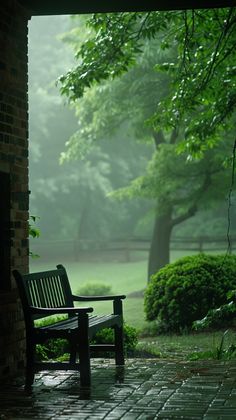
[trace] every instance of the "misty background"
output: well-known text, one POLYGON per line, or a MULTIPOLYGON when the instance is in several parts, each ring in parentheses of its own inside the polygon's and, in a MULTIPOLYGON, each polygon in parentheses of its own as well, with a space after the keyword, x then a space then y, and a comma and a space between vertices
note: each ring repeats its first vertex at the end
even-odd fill
POLYGON ((88 243, 81 243, 81 247, 95 249, 96 243, 118 238, 123 239, 135 235, 150 235, 151 224, 142 220, 150 206, 148 202, 137 201, 119 202, 107 197, 108 192, 127 184, 145 168, 150 152, 150 148, 144 144, 137 145, 134 139, 127 136, 124 128, 121 139, 111 138, 105 139, 94 152, 89 163, 82 161, 59 163, 60 155, 64 150, 66 142, 78 128, 77 119, 65 100, 60 96, 59 89, 55 84, 58 77, 73 65, 73 52, 71 48, 60 40, 60 35, 69 30, 71 21, 67 15, 57 17, 41 17, 32 19, 29 30, 29 86, 30 120, 30 214, 41 217, 37 222, 41 233, 37 243, 33 240, 31 244, 32 248, 44 258, 59 256, 73 258, 74 246, 73 241, 79 239, 88 243), (50 242, 49 247, 45 242, 50 242))
MULTIPOLYGON (((46 17, 33 17, 29 24, 29 117, 30 177, 30 214, 38 217, 36 224, 40 230, 40 238, 30 240, 30 250, 40 255, 39 259, 31 260, 31 267, 46 263, 54 262, 66 264, 71 261, 88 261, 92 263, 106 262, 131 263, 131 261, 142 261, 141 274, 145 285, 148 254, 154 223, 155 200, 140 198, 118 200, 109 195, 112 191, 126 186, 144 172, 153 153, 153 145, 149 142, 142 142, 128 124, 124 123, 116 133, 100 139, 97 145, 85 159, 60 162, 60 157, 65 151, 65 144, 78 129, 78 116, 75 111, 60 94, 59 88, 56 84, 58 77, 74 65, 74 51, 63 35, 75 27, 75 21, 68 16, 50 16, 46 17)), ((214 249, 226 250, 227 243, 217 244, 214 238, 223 236, 226 240, 227 224, 227 196, 215 206, 203 206, 197 214, 174 228, 171 238, 171 261, 182 255, 191 254, 199 251, 199 238, 206 236, 212 239, 214 249)), ((231 233, 235 232, 234 218, 232 218, 231 233)), ((142 92, 139 99, 142 101, 142 92)))

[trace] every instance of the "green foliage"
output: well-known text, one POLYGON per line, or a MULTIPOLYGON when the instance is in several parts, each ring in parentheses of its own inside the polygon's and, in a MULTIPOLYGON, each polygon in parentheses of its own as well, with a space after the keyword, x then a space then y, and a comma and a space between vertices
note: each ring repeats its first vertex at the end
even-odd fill
POLYGON ((145 292, 145 309, 148 321, 157 319, 160 332, 175 331, 179 332, 191 329, 193 322, 201 318, 207 313, 209 309, 225 303, 227 299, 227 293, 236 286, 236 256, 217 256, 198 254, 200 255, 181 258, 173 264, 168 264, 153 276, 145 292))
POLYGON ((187 153, 177 154, 175 150, 180 140, 176 139, 176 145, 172 144, 168 144, 168 138, 163 138, 163 142, 159 144, 158 148, 154 153, 147 166, 145 174, 132 181, 128 187, 119 189, 110 194, 118 199, 125 198, 141 197, 158 200, 158 214, 165 213, 167 209, 172 208, 172 225, 178 224, 179 217, 183 215, 187 218, 194 214, 199 209, 204 209, 207 203, 209 205, 221 200, 225 195, 225 191, 229 182, 229 172, 223 166, 224 159, 231 154, 231 150, 222 142, 213 150, 207 152, 202 160, 187 160, 187 153))
POLYGON ((39 360, 48 360, 48 350, 47 346, 41 344, 37 344, 36 347, 36 358, 39 360))
POLYGON ((36 326, 41 327, 45 326, 50 325, 53 323, 58 322, 67 318, 67 316, 65 315, 53 315, 35 321, 36 326))
POLYGON ((36 216, 30 215, 29 230, 29 235, 33 238, 38 238, 40 235, 40 231, 35 225, 35 224, 39 218, 40 217, 36 216))
MULTIPOLYGON (((67 340, 62 339, 58 338, 59 339, 49 339, 43 344, 37 344, 36 347, 36 356, 39 361, 42 360, 50 360, 48 359, 54 360, 58 359, 60 357, 64 356, 65 353, 69 351, 69 348, 67 340)), ((64 319, 66 319, 67 315, 60 315, 56 316, 52 316, 48 317, 35 321, 36 325, 40 327, 46 326, 56 322, 58 322, 64 319)))
POLYGON ((88 21, 88 26, 92 30, 89 38, 83 43, 78 45, 76 57, 79 62, 78 66, 60 78, 62 85, 61 92, 74 101, 81 97, 87 89, 104 80, 120 76, 136 63, 146 41, 161 38, 159 43, 163 52, 175 50, 177 54, 154 66, 156 72, 170 75, 172 80, 172 88, 168 96, 162 101, 157 102, 157 107, 149 121, 153 128, 171 130, 181 124, 184 128, 184 139, 183 148, 199 158, 205 150, 213 147, 222 134, 222 130, 226 125, 230 127, 236 102, 235 41, 236 11, 234 7, 228 8, 210 9, 169 12, 129 13, 111 14, 100 14, 92 15, 88 21))
POLYGON ((71 70, 59 78, 62 85, 61 91, 73 101, 84 95, 84 90, 105 79, 117 77, 124 73, 135 61, 136 55, 140 53, 141 49, 141 37, 135 36, 138 27, 141 26, 143 38, 151 39, 155 33, 166 27, 166 22, 164 18, 165 13, 153 13, 149 16, 142 13, 117 13, 113 14, 97 14, 93 15, 88 19, 87 24, 93 31, 91 36, 83 43, 79 47, 76 53, 76 58, 80 63, 75 69, 71 70))
MULTIPOLYGON (((138 334, 136 328, 133 327, 125 323, 124 326, 124 346, 126 353, 134 351, 138 342, 138 334)), ((93 340, 93 343, 98 344, 106 343, 107 344, 112 344, 114 341, 114 331, 111 329, 106 328, 102 330, 98 332, 97 332, 93 340)))
POLYGON ((158 334, 158 322, 156 320, 152 321, 146 322, 142 328, 139 333, 139 336, 144 338, 147 337, 156 337, 158 334))
POLYGON ((78 289, 76 294, 78 295, 91 296, 101 296, 110 295, 112 294, 111 287, 110 285, 101 283, 86 283, 78 289))
POLYGON ((196 352, 188 355, 188 359, 190 360, 209 359, 224 360, 228 360, 235 359, 236 357, 236 348, 235 344, 232 343, 228 345, 226 343, 226 338, 230 330, 226 330, 222 335, 218 345, 214 348, 203 352, 196 352))
MULTIPOLYGON (((33 238, 39 238, 40 236, 40 231, 38 227, 35 224, 39 218, 40 217, 36 216, 30 215, 29 220, 29 236, 33 238)), ((31 258, 39 258, 39 255, 34 253, 31 251, 29 251, 29 256, 30 254, 31 258)))
POLYGON ((44 344, 40 344, 36 345, 36 356, 39 361, 42 360, 56 360, 60 361, 62 357, 63 358, 67 359, 69 348, 67 340, 59 339, 48 339, 44 344))
POLYGON ((200 320, 196 320, 193 324, 193 328, 197 330, 201 330, 207 328, 216 329, 225 328, 223 327, 234 325, 236 320, 236 291, 230 291, 227 295, 228 298, 234 298, 234 299, 218 308, 214 308, 209 310, 207 314, 204 318, 200 320))
POLYGON ((180 29, 180 19, 177 23, 179 30, 175 37, 178 44, 178 61, 174 67, 162 70, 174 72, 173 91, 169 97, 164 100, 154 118, 153 123, 157 122, 157 125, 165 123, 170 126, 183 122, 185 126, 185 133, 182 148, 189 151, 194 156, 201 156, 205 150, 213 147, 222 136, 223 130, 232 128, 232 118, 236 104, 236 96, 235 47, 235 39, 236 12, 235 8, 224 9, 196 11, 192 12, 183 12, 182 17, 183 25, 180 29), (161 115, 161 108, 164 112, 162 121, 157 114, 161 115))

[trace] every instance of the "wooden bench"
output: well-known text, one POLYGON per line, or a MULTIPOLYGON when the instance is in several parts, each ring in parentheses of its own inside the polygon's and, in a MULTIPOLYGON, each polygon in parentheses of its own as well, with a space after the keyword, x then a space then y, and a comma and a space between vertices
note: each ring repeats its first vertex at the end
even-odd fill
POLYGON ((91 382, 90 355, 90 351, 97 352, 114 352, 116 365, 124 365, 122 300, 126 296, 73 296, 65 268, 61 265, 57 265, 57 269, 48 271, 22 275, 19 271, 15 270, 13 272, 19 291, 23 309, 26 329, 26 387, 31 387, 34 381, 34 375, 36 371, 48 369, 80 370, 80 381, 82 386, 89 386, 91 382), (35 354, 36 352, 36 344, 41 344, 52 338, 62 338, 68 340, 70 351, 70 357, 68 362, 37 362, 35 354), (93 307, 75 307, 73 302, 105 301, 113 301, 113 313, 109 315, 99 316, 88 315, 93 312, 93 307), (90 342, 95 333, 104 328, 114 328, 114 344, 91 345, 90 342), (35 321, 51 315, 58 315, 60 314, 66 314, 66 319, 59 321, 47 326, 39 326, 35 325, 35 321))

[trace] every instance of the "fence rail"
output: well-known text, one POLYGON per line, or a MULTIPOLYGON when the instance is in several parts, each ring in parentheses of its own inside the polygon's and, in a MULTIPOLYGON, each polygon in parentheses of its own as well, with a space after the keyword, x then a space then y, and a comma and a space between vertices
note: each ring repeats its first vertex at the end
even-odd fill
MULTIPOLYGON (((151 239, 147 238, 132 237, 127 239, 115 239, 111 241, 74 240, 49 240, 45 241, 41 239, 31 240, 32 250, 39 254, 41 256, 50 258, 55 257, 69 257, 74 260, 78 260, 92 254, 95 255, 106 258, 107 255, 119 257, 126 261, 130 261, 133 254, 148 252, 150 247, 151 239)), ((212 237, 206 236, 196 237, 197 238, 185 237, 178 237, 172 238, 170 245, 170 251, 207 252, 215 251, 218 252, 224 252, 228 249, 229 252, 233 252, 236 248, 236 237, 230 237, 230 247, 226 236, 218 236, 212 237)))

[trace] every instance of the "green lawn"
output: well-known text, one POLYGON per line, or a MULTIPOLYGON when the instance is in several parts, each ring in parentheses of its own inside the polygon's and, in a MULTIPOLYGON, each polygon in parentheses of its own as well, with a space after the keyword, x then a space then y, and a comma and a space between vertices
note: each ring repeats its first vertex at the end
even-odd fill
MULTIPOLYGON (((224 331, 208 332, 204 332, 186 335, 161 335, 157 337, 140 338, 138 346, 138 349, 144 352, 158 356, 162 358, 175 359, 187 359, 192 360, 217 358, 217 349, 219 350, 221 343, 223 343, 222 350, 221 355, 222 359, 227 357, 226 350, 232 345, 236 347, 236 335, 234 330, 230 330, 224 335, 224 331), (222 341, 223 335, 224 337, 223 342, 222 341)), ((234 358, 236 357, 235 353, 234 358)))
MULTIPOLYGON (((99 262, 101 263, 88 262, 70 262, 64 262, 64 264, 68 274, 71 286, 74 292, 83 285, 87 283, 99 283, 99 282, 110 285, 113 293, 125 293, 125 294, 142 289, 145 287, 147 275, 147 265, 146 261, 142 261, 127 263, 117 263, 113 262, 109 263, 99 262)), ((41 271, 56 267, 57 262, 46 262, 46 263, 39 259, 31 261, 30 271, 41 271)))

